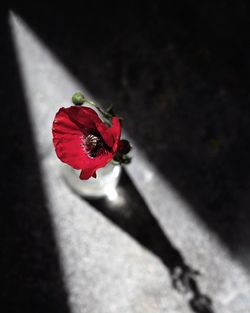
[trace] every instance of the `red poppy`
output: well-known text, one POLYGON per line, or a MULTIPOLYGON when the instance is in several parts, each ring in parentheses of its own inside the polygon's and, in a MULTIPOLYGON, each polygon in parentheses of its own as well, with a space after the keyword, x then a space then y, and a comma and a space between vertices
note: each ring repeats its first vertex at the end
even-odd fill
POLYGON ((58 158, 72 167, 81 170, 80 179, 85 180, 91 177, 91 176, 96 177, 96 170, 104 166, 111 161, 117 149, 121 133, 121 128, 119 120, 116 116, 112 118, 112 126, 108 127, 99 117, 93 109, 86 107, 72 106, 68 108, 61 108, 57 113, 54 120, 52 129, 53 137, 53 141, 58 158))

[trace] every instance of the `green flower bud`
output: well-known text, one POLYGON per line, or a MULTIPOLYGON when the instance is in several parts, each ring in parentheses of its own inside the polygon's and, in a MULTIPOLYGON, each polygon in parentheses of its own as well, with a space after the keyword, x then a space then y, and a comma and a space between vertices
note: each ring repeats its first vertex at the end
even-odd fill
POLYGON ((75 105, 82 105, 85 101, 86 100, 84 96, 81 92, 76 92, 72 97, 72 103, 75 105))
POLYGON ((122 158, 122 163, 126 165, 126 164, 130 164, 132 159, 131 157, 127 155, 123 155, 122 158))
POLYGON ((123 164, 127 165, 127 164, 131 163, 132 158, 130 156, 126 155, 120 155, 118 152, 113 158, 114 163, 117 164, 123 164))

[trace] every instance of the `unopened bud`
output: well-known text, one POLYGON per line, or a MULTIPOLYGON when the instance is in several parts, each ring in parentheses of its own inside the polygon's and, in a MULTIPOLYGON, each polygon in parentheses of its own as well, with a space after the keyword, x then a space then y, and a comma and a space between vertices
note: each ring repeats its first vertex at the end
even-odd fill
POLYGON ((123 155, 126 154, 128 154, 130 151, 132 147, 131 146, 128 140, 123 139, 119 141, 118 146, 118 152, 123 155))
POLYGON ((72 97, 72 103, 76 105, 81 105, 85 102, 85 98, 83 94, 80 92, 76 92, 72 97))

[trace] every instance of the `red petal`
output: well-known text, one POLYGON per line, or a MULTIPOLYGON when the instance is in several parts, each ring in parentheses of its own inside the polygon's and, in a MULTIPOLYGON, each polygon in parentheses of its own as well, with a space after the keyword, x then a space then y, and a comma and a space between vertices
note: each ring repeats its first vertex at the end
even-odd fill
POLYGON ((81 171, 80 175, 80 179, 82 180, 86 180, 90 178, 93 174, 93 170, 92 169, 88 170, 85 169, 81 171))
POLYGON ((113 154, 109 152, 106 152, 105 154, 98 156, 90 160, 92 161, 82 169, 80 176, 80 179, 84 180, 90 178, 91 176, 96 177, 96 170, 103 167, 111 161, 113 157, 113 154))
POLYGON ((103 122, 99 123, 96 124, 96 126, 103 139, 108 146, 111 147, 113 152, 115 152, 117 148, 118 142, 120 138, 121 132, 121 128, 119 120, 117 117, 113 117, 112 121, 112 125, 111 127, 107 127, 103 122))
POLYGON ((96 173, 95 169, 93 173, 93 169, 85 170, 87 169, 83 170, 82 170, 80 174, 80 179, 82 180, 86 180, 90 178, 91 176, 95 178, 96 178, 96 173))
POLYGON ((114 153, 116 152, 118 145, 119 139, 120 141, 121 131, 121 127, 119 119, 117 117, 113 117, 112 122, 112 128, 111 126, 110 131, 114 139, 113 149, 112 147, 112 149, 114 153))
POLYGON ((94 129, 95 131, 96 127, 96 123, 98 123, 102 122, 97 113, 92 109, 87 107, 77 106, 72 106, 63 110, 67 110, 67 113, 72 122, 79 126, 79 128, 87 129, 89 130, 94 129))
POLYGON ((52 130, 53 136, 53 141, 58 158, 63 162, 64 162, 76 169, 81 169, 87 166, 91 163, 91 159, 85 151, 82 145, 84 136, 83 131, 84 124, 82 124, 85 120, 83 116, 84 112, 86 112, 88 116, 91 116, 91 118, 88 117, 86 121, 89 127, 92 117, 96 123, 96 115, 99 120, 99 118, 96 113, 92 110, 88 108, 71 107, 69 108, 61 108, 56 115, 54 121, 52 130), (81 124, 74 119, 78 116, 81 124))

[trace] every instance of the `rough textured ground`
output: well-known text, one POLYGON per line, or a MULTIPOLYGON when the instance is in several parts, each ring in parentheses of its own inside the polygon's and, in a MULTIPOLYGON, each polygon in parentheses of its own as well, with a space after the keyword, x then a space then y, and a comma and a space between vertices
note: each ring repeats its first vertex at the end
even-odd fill
POLYGON ((1 155, 1 173, 8 174, 2 182, 1 193, 6 204, 1 210, 1 295, 7 308, 6 312, 138 312, 209 312, 196 305, 202 299, 210 299, 214 312, 250 312, 249 243, 249 133, 248 49, 246 36, 248 7, 243 1, 241 5, 204 5, 191 1, 189 5, 172 7, 165 11, 159 5, 131 6, 121 7, 123 14, 113 8, 105 15, 100 14, 103 8, 91 4, 85 6, 85 18, 78 12, 58 10, 56 15, 46 7, 32 10, 17 7, 16 11, 23 19, 12 16, 8 25, 7 16, 3 14, 1 40, 1 64, 7 69, 1 92, 2 100, 1 129, 3 151, 1 155), (113 101, 118 112, 125 117, 125 131, 134 143, 134 161, 123 175, 119 189, 120 202, 94 201, 88 202, 73 193, 64 183, 51 144, 51 124, 55 113, 60 106, 69 104, 70 95, 77 89, 83 90, 105 105, 113 101), (187 291, 182 293, 172 286, 175 282, 187 291), (189 276, 189 267, 202 273, 189 276))

